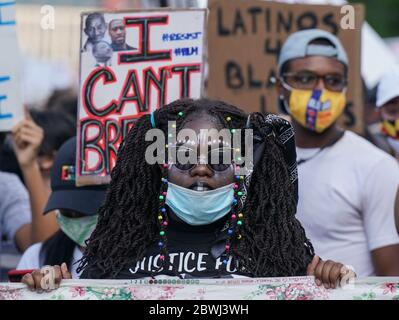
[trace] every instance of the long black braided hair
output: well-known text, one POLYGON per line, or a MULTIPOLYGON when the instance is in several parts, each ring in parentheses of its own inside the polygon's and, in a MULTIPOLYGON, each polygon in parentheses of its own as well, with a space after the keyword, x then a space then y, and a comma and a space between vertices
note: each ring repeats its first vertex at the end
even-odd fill
MULTIPOLYGON (((252 114, 250 121, 251 127, 262 137, 263 145, 261 157, 250 177, 236 176, 236 193, 242 197, 233 207, 228 237, 223 255, 225 260, 231 256, 245 273, 255 277, 293 276, 306 275, 306 269, 314 254, 313 248, 296 216, 297 195, 284 154, 284 147, 274 133, 272 117, 266 120, 261 114, 252 114)), ((111 181, 104 205, 100 208, 98 223, 89 240, 78 270, 85 270, 85 277, 114 278, 124 269, 140 261, 145 255, 150 246, 159 243, 160 247, 162 264, 168 264, 167 238, 164 231, 168 223, 168 217, 162 200, 167 191, 166 174, 158 164, 150 165, 145 161, 145 151, 152 141, 145 141, 146 132, 152 128, 150 115, 143 115, 135 124, 119 149, 116 164, 111 174, 111 181)), ((176 101, 155 111, 153 115, 157 128, 162 130, 167 137, 168 121, 176 121, 177 132, 184 127, 184 119, 198 113, 207 113, 216 119, 224 129, 242 129, 248 127, 248 115, 241 110, 224 102, 205 99, 197 100, 185 99, 176 101)))

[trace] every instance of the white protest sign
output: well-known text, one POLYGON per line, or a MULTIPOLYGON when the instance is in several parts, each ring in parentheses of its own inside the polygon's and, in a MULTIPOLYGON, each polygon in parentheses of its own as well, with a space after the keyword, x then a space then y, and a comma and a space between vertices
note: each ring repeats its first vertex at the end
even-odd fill
POLYGON ((115 164, 117 151, 120 143, 139 117, 180 98, 197 98, 201 97, 203 66, 203 49, 206 9, 184 9, 180 10, 164 9, 158 9, 150 11, 113 12, 95 12, 82 14, 81 37, 80 86, 76 178, 77 185, 104 183, 109 181, 109 175, 115 164))
POLYGON ((23 108, 20 89, 20 78, 21 58, 17 41, 16 31, 15 10, 15 1, 0 0, 0 34, 1 44, 0 73, 0 131, 10 131, 13 126, 20 120, 23 118, 23 108))

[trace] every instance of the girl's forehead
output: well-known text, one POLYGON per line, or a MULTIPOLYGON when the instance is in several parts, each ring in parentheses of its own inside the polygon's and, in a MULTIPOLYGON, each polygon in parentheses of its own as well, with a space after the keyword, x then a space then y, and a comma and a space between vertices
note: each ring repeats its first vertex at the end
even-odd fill
POLYGON ((187 118, 183 123, 181 129, 190 129, 195 131, 199 133, 201 129, 217 129, 219 130, 223 128, 222 124, 220 122, 216 117, 211 115, 207 113, 193 113, 195 114, 190 114, 187 118))
POLYGON ((180 135, 180 139, 178 139, 177 143, 187 143, 198 146, 199 145, 219 144, 222 141, 226 141, 230 140, 230 134, 228 129, 223 127, 219 120, 215 117, 209 114, 205 113, 199 113, 188 118, 186 123, 184 123, 180 130, 177 132, 178 138, 180 135))

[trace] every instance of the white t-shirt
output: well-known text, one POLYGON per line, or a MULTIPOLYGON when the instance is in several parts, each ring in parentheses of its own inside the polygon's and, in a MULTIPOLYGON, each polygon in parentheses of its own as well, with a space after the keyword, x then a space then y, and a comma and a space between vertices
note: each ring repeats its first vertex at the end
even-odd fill
POLYGON ((383 247, 399 243, 399 237, 395 227, 394 216, 394 206, 396 193, 399 185, 399 165, 396 160, 353 132, 346 131, 343 137, 332 146, 324 149, 316 155, 320 149, 309 149, 297 148, 297 160, 314 157, 298 166, 299 184, 299 199, 297 215, 315 249, 315 253, 325 260, 329 259, 353 266, 358 276, 370 276, 375 274, 370 251, 383 247))
MULTIPOLYGON (((40 269, 41 267, 39 259, 40 251, 43 243, 36 243, 28 248, 24 253, 17 267, 17 270, 34 269, 40 269)), ((77 273, 76 270, 79 264, 75 262, 79 261, 82 257, 82 253, 78 246, 76 246, 73 253, 72 266, 70 271, 72 275, 72 278, 77 279, 81 275, 77 273)))

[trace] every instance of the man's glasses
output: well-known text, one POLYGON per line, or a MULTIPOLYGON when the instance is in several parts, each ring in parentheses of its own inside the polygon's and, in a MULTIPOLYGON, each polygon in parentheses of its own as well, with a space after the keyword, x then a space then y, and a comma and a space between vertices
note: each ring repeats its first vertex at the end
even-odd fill
POLYGON ((323 80, 325 88, 331 91, 340 92, 346 88, 347 84, 347 80, 344 76, 337 74, 328 74, 320 76, 312 72, 306 71, 307 72, 290 73, 286 73, 282 74, 282 80, 289 86, 295 89, 308 90, 313 90, 317 85, 319 79, 323 80))

